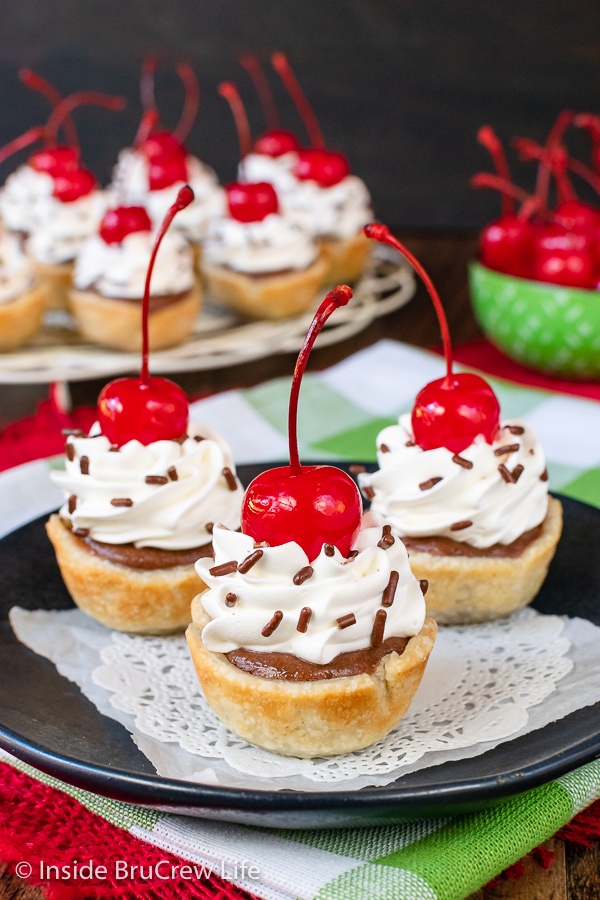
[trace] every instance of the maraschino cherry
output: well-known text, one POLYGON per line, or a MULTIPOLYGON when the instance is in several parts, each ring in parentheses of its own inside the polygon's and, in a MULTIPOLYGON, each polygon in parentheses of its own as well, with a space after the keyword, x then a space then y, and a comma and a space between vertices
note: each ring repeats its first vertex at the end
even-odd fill
POLYGON ((499 430, 500 408, 497 398, 489 384, 478 375, 469 373, 454 373, 452 369, 452 353, 447 320, 438 294, 426 271, 406 247, 391 234, 385 225, 374 223, 365 226, 363 230, 367 236, 397 249, 410 263, 422 278, 433 302, 440 325, 447 370, 445 377, 430 382, 418 393, 412 412, 412 427, 416 444, 424 450, 429 450, 444 447, 458 455, 469 446, 478 435, 482 435, 488 443, 492 444, 499 430))
POLYGON ((189 412, 185 393, 177 384, 166 378, 150 376, 148 367, 149 349, 148 323, 151 276, 159 246, 174 216, 194 200, 193 190, 187 185, 180 189, 175 201, 169 209, 156 236, 147 272, 142 307, 142 366, 139 378, 125 378, 112 381, 103 388, 98 399, 97 414, 102 433, 117 447, 135 439, 145 445, 161 440, 172 440, 180 438, 186 432, 189 412))
POLYGON ((300 142, 294 133, 279 126, 279 119, 271 90, 267 80, 257 58, 254 54, 243 54, 240 58, 240 64, 245 68, 253 83, 260 100, 265 116, 267 127, 267 131, 256 139, 253 145, 253 152, 275 158, 290 152, 297 152, 300 148, 300 142))
POLYGON ((280 76, 297 109, 308 132, 311 143, 311 148, 299 150, 294 173, 299 180, 313 180, 323 187, 331 187, 340 182, 349 174, 350 169, 347 159, 341 153, 325 149, 324 139, 316 117, 284 54, 280 52, 272 55, 272 64, 280 76))
MULTIPOLYGON (((246 223, 262 221, 267 215, 279 212, 279 203, 275 188, 268 182, 256 182, 236 181, 225 186, 229 212, 232 218, 238 221, 246 223)), ((232 82, 223 82, 218 87, 219 93, 228 101, 234 117, 240 146, 240 154, 243 170, 243 160, 250 150, 251 142, 249 123, 239 92, 232 82)))
POLYGON ((177 65, 177 72, 184 86, 185 92, 184 106, 179 122, 173 131, 157 130, 159 116, 154 100, 154 74, 158 64, 153 60, 148 60, 144 65, 142 75, 142 98, 145 110, 133 147, 144 155, 148 161, 148 177, 150 191, 158 191, 187 180, 187 152, 184 143, 193 125, 199 106, 199 87, 194 71, 188 63, 182 62, 177 65))
POLYGON ((152 228, 151 220, 145 208, 140 206, 121 206, 107 211, 101 222, 99 230, 100 236, 106 244, 120 244, 130 234, 138 232, 150 232, 152 228))
POLYGON ((299 457, 297 438, 297 409, 301 381, 311 349, 319 332, 335 309, 348 303, 352 296, 352 289, 344 284, 333 289, 325 298, 314 316, 299 354, 294 373, 290 395, 288 430, 289 440, 290 465, 267 470, 252 481, 245 494, 241 514, 242 531, 259 542, 266 541, 272 546, 294 541, 301 546, 311 562, 319 555, 324 544, 334 545, 345 557, 349 553, 360 528, 362 509, 362 501, 355 483, 345 472, 332 466, 302 466, 299 457))

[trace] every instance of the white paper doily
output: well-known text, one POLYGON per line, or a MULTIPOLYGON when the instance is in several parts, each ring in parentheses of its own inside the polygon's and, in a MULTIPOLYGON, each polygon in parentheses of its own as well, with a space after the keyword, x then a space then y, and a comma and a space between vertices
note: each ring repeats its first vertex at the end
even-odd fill
MULTIPOLYGON (((297 317, 278 321, 242 321, 232 312, 206 297, 193 332, 182 345, 152 353, 152 371, 156 374, 167 372, 197 371, 224 367, 278 354, 299 350, 312 317, 312 311, 297 317)), ((139 355, 107 350, 82 340, 70 315, 62 311, 48 311, 41 334, 30 345, 13 352, 0 353, 0 383, 35 383, 57 381, 72 381, 128 372, 139 368, 139 355)), ((364 276, 355 286, 352 303, 338 310, 335 317, 329 320, 319 338, 320 347, 339 342, 365 329, 373 320, 405 305, 415 293, 415 279, 412 269, 394 249, 374 244, 364 276)), ((326 292, 324 288, 315 300, 315 308, 326 292)))
POLYGON ((600 699, 600 629, 584 620, 542 615, 527 608, 502 621, 482 625, 441 629, 423 680, 407 716, 388 737, 365 750, 328 759, 306 760, 290 759, 258 749, 232 735, 213 714, 201 694, 184 637, 143 637, 107 631, 78 611, 52 612, 11 610, 11 623, 19 639, 33 650, 53 660, 61 673, 75 682, 100 710, 127 725, 135 742, 163 776, 226 785, 276 789, 339 790, 386 784, 405 773, 449 760, 478 755, 501 742, 531 731, 600 699))

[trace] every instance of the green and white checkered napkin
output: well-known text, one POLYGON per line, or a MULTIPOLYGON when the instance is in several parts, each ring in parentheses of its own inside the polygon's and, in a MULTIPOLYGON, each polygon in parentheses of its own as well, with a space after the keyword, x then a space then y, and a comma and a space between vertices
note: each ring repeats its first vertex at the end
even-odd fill
MULTIPOLYGON (((228 878, 264 900, 443 900, 461 900, 550 836, 592 801, 600 798, 600 761, 595 761, 563 777, 488 808, 473 813, 442 819, 356 829, 322 830, 268 830, 159 813, 106 799, 55 782, 16 762, 19 767, 76 797, 83 805, 139 837, 228 878), (240 878, 239 862, 247 863, 240 878)), ((324 372, 305 377, 300 403, 301 455, 306 459, 374 460, 377 431, 411 408, 415 394, 427 381, 444 375, 444 361, 420 350, 384 340, 324 372)), ((491 380, 499 397, 504 417, 522 416, 534 427, 546 452, 551 488, 600 507, 600 403, 564 395, 556 395, 491 380)), ((249 390, 223 393, 193 405, 193 417, 217 428, 230 441, 237 463, 287 459, 286 425, 289 379, 280 379, 249 390)), ((4 530, 55 507, 59 500, 53 487, 45 482, 46 463, 31 463, 0 475, 4 530)))

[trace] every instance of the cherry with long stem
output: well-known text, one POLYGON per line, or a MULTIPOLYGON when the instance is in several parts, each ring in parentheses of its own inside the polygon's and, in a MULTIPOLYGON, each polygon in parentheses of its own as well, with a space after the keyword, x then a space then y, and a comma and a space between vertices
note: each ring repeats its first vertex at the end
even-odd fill
MULTIPOLYGON (((496 170, 497 175, 507 183, 511 183, 509 167, 503 147, 498 137, 490 126, 483 126, 479 130, 477 136, 479 143, 486 147, 490 154, 496 170)), ((506 216, 514 213, 514 207, 513 196, 508 192, 502 191, 502 214, 506 216)))
MULTIPOLYGON (((267 215, 279 212, 279 203, 275 189, 269 182, 250 182, 243 180, 230 183, 226 188, 228 206, 231 217, 238 221, 246 223, 262 221, 267 215)), ((249 123, 244 106, 236 86, 231 82, 222 82, 218 88, 219 93, 226 99, 230 106, 238 134, 241 160, 241 170, 244 171, 244 159, 251 149, 251 139, 249 123)))
POLYGON ((440 326, 446 365, 446 376, 429 383, 417 394, 411 417, 413 431, 416 444, 424 450, 445 447, 454 454, 460 454, 481 434, 488 443, 492 443, 498 434, 500 412, 499 403, 490 385, 480 376, 469 373, 454 373, 452 367, 452 351, 447 319, 439 296, 429 276, 421 264, 407 248, 393 236, 384 224, 373 223, 365 226, 363 230, 367 236, 395 248, 405 257, 422 279, 433 302, 440 326))
POLYGON ((191 203, 194 198, 193 190, 186 184, 178 193, 176 200, 169 209, 155 239, 147 271, 142 308, 142 364, 139 378, 125 378, 112 381, 103 388, 98 399, 98 419, 103 434, 117 447, 135 439, 146 445, 159 440, 176 440, 186 432, 189 412, 186 395, 178 385, 166 378, 151 377, 149 373, 149 342, 148 325, 151 276, 161 242, 174 216, 191 203))
POLYGON ((348 303, 353 294, 350 287, 342 285, 333 289, 326 297, 317 310, 300 351, 292 382, 288 429, 289 437, 290 465, 265 471, 252 481, 244 496, 241 515, 242 531, 260 542, 265 541, 271 545, 280 545, 293 541, 302 547, 311 563, 325 547, 326 554, 332 555, 334 546, 345 556, 349 554, 360 528, 362 512, 362 501, 355 482, 343 471, 333 466, 302 466, 299 458, 297 438, 297 407, 301 381, 310 351, 329 316, 338 308, 348 303))

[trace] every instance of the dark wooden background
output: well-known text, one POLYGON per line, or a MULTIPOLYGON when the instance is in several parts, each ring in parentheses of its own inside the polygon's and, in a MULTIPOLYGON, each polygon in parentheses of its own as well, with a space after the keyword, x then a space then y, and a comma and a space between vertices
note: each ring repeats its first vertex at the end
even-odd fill
MULTIPOLYGON (((2 0, 0 40, 0 145, 46 117, 47 103, 21 85, 15 74, 22 64, 35 68, 65 92, 87 88, 123 93, 130 99, 127 111, 117 114, 85 109, 77 113, 87 163, 105 181, 119 148, 131 142, 139 115, 138 82, 140 62, 146 54, 160 54, 168 60, 185 57, 193 64, 202 88, 202 107, 188 145, 229 181, 234 176, 238 150, 231 114, 215 88, 222 79, 236 79, 245 98, 255 132, 261 132, 264 123, 249 80, 235 60, 240 51, 255 50, 267 63, 273 50, 285 50, 316 111, 329 146, 347 153, 354 170, 369 183, 378 217, 396 228, 476 229, 499 210, 496 196, 469 188, 470 174, 489 167, 487 153, 475 142, 478 125, 490 122, 504 139, 520 134, 542 139, 561 108, 600 111, 600 11, 596 0, 318 0, 2 0)), ((166 125, 175 125, 181 106, 181 88, 170 67, 165 67, 158 80, 158 94, 166 125)), ((304 135, 296 113, 271 72, 284 124, 304 135)), ((530 183, 531 169, 515 163, 516 179, 530 183)), ((587 154, 586 142, 574 135, 573 149, 587 154)), ((0 166, 0 182, 15 163, 0 166)))

